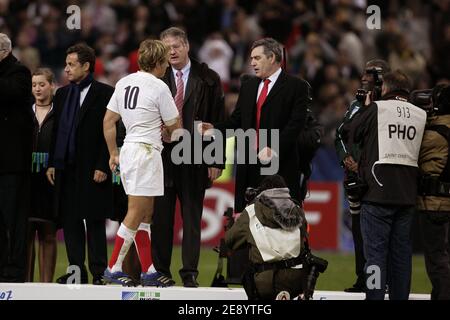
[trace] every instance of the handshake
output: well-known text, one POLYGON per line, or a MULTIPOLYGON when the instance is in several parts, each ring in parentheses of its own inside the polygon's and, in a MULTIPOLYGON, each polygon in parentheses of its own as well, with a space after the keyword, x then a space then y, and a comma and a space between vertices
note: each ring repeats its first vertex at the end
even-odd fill
MULTIPOLYGON (((266 146, 259 151, 257 156, 260 161, 264 164, 266 164, 270 162, 274 157, 278 157, 278 156, 277 152, 266 146)), ((214 130, 214 128, 213 124, 205 122, 200 122, 197 126, 197 130, 201 135, 206 136, 210 136, 214 137, 216 135, 214 134, 219 134, 221 133, 216 130, 214 130)))
POLYGON ((178 129, 174 130, 171 134, 165 125, 162 125, 161 128, 161 135, 163 142, 169 143, 179 141, 179 139, 183 136, 183 132, 185 132, 181 129, 178 129))

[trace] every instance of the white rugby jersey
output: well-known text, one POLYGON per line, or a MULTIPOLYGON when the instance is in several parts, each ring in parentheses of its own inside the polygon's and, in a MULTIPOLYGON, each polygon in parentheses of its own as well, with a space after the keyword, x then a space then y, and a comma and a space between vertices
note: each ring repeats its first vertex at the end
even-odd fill
POLYGON ((168 86, 161 80, 148 72, 139 71, 123 78, 117 82, 114 92, 108 104, 107 109, 119 114, 121 117, 126 129, 126 136, 124 142, 141 142, 151 144, 162 150, 161 129, 162 122, 166 123, 175 119, 178 115, 178 111, 168 86))

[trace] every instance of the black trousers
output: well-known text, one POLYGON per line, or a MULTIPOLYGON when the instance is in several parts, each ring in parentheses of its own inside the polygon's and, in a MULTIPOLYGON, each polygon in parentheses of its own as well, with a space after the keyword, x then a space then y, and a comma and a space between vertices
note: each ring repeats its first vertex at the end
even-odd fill
POLYGON ((354 245, 355 259, 355 271, 357 278, 355 285, 364 289, 366 285, 365 282, 365 277, 364 268, 366 261, 364 255, 363 244, 363 240, 361 232, 360 218, 361 214, 351 214, 352 220, 352 232, 354 245))
POLYGON ((15 282, 24 282, 26 271, 26 254, 27 220, 30 207, 30 178, 29 174, 0 174, 0 278, 2 281, 15 282))
POLYGON ((76 193, 75 184, 76 179, 74 170, 65 170, 63 174, 57 171, 57 178, 61 179, 59 207, 59 211, 62 215, 61 222, 63 229, 66 249, 68 260, 70 265, 74 265, 79 267, 81 272, 82 282, 87 282, 87 273, 85 263, 86 240, 87 240, 89 269, 94 278, 102 275, 107 266, 107 244, 105 223, 105 219, 101 219, 87 218, 83 220, 81 212, 77 212, 76 193))
POLYGON ((182 254, 182 268, 179 273, 182 279, 192 275, 196 278, 198 274, 198 265, 200 253, 201 235, 201 221, 205 189, 198 186, 203 184, 198 180, 202 178, 194 175, 195 171, 188 165, 181 165, 174 168, 174 183, 173 187, 166 187, 164 191, 164 196, 154 198, 155 202, 152 226, 151 225, 152 243, 152 256, 154 265, 156 270, 172 277, 170 270, 171 259, 173 246, 173 233, 176 201, 178 197, 180 202, 183 225, 182 254))
POLYGON ((431 300, 450 300, 450 261, 449 238, 449 230, 450 212, 444 213, 438 212, 420 211, 420 222, 424 243, 424 254, 427 273, 432 285, 431 300))
POLYGON ((102 275, 107 266, 107 247, 105 223, 105 219, 96 220, 86 219, 86 228, 83 220, 79 219, 65 219, 63 224, 64 238, 68 260, 70 265, 75 265, 79 267, 81 271, 82 281, 87 282, 87 273, 85 265, 85 256, 86 240, 87 238, 88 254, 88 260, 89 270, 94 278, 102 275))

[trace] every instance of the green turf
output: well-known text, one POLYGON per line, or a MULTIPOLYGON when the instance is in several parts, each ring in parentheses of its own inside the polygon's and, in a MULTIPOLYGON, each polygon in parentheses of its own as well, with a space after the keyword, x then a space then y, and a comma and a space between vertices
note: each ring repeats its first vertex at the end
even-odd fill
MULTIPOLYGON (((346 254, 330 252, 313 252, 317 255, 327 260, 329 264, 326 272, 319 277, 316 288, 319 290, 342 291, 343 289, 352 285, 355 279, 354 272, 354 256, 351 254, 346 254)), ((210 287, 217 265, 217 253, 208 247, 204 247, 201 251, 198 281, 200 286, 210 287)), ((413 257, 412 293, 430 293, 431 286, 426 274, 425 269, 424 260, 422 255, 417 255, 413 257)), ((171 270, 174 278, 178 285, 182 284, 178 271, 181 267, 181 248, 177 245, 173 250, 172 266, 171 270)), ((65 273, 67 266, 67 259, 64 245, 58 244, 58 255, 55 275, 55 279, 59 276, 65 273)), ((37 266, 36 264, 35 273, 35 279, 38 279, 37 266)), ((112 250, 111 244, 108 248, 108 256, 112 250)))
MULTIPOLYGON (((352 285, 356 278, 354 268, 354 255, 350 254, 343 254, 323 252, 314 252, 319 256, 329 261, 329 264, 326 272, 319 277, 316 287, 319 290, 343 291, 343 289, 352 285)), ((413 258, 413 268, 411 288, 411 293, 431 293, 431 285, 425 271, 424 259, 422 255, 415 255, 413 258)))

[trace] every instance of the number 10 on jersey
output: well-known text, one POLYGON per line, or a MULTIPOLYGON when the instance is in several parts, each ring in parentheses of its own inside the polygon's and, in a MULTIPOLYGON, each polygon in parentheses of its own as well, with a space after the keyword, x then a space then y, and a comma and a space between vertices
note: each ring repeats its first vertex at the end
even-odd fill
POLYGON ((126 87, 125 88, 124 107, 126 109, 135 109, 137 104, 137 101, 139 93, 139 87, 135 86, 134 87, 128 86, 126 87))

